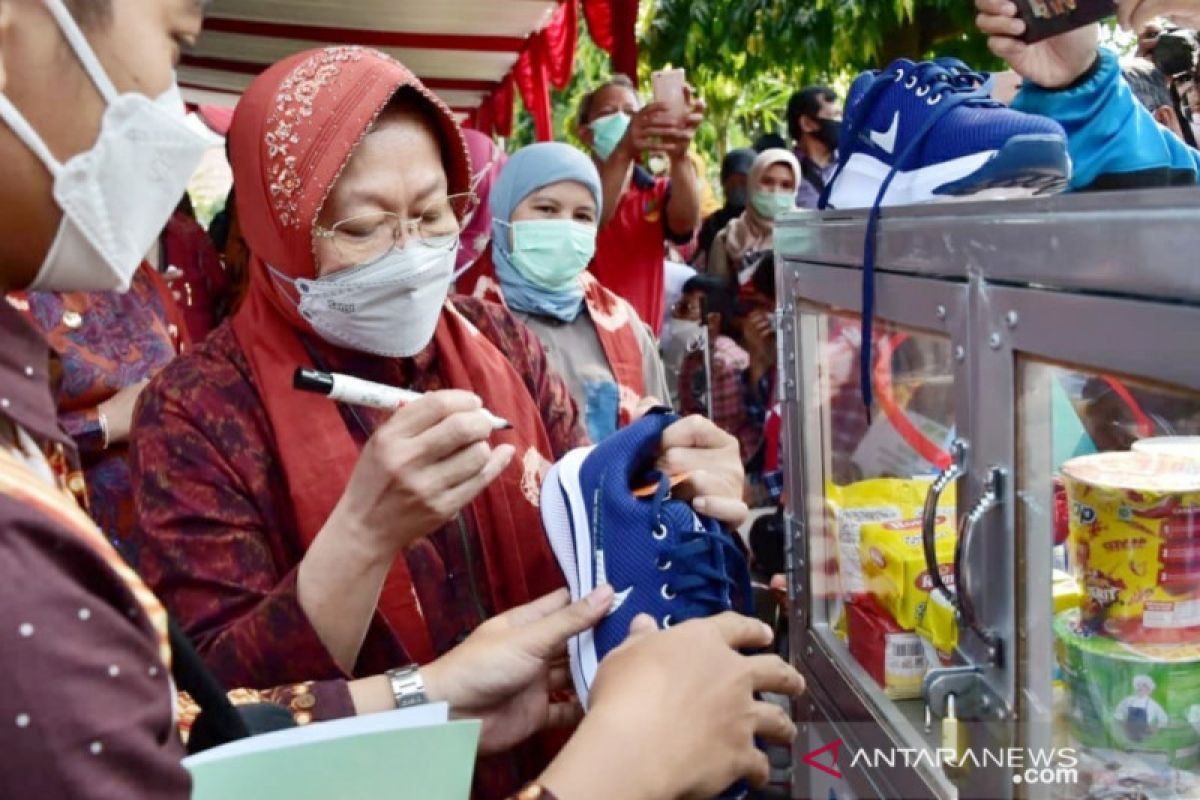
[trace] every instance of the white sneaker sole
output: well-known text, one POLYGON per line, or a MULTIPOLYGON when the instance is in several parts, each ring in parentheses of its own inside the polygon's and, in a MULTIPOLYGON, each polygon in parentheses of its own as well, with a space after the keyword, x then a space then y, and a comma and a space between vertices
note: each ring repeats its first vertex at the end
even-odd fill
MULTIPOLYGON (((962 201, 963 197, 944 197, 933 193, 937 188, 974 174, 996 155, 997 151, 985 151, 915 170, 897 173, 882 201, 883 206, 903 205, 928 202, 932 200, 949 200, 962 201)), ((873 206, 880 187, 891 169, 887 164, 871 156, 861 153, 856 153, 851 156, 831 190, 829 205, 836 209, 867 208, 873 206)), ((1015 188, 1005 196, 1020 196, 1022 191, 1015 188)))
MULTIPOLYGON (((573 602, 593 591, 594 586, 591 528, 579 480, 581 464, 594 448, 584 447, 569 452, 549 470, 543 483, 540 501, 541 514, 550 545, 566 579, 573 602)), ((576 693, 584 709, 588 708, 588 695, 598 667, 598 661, 593 632, 589 629, 567 641, 571 674, 576 693)))

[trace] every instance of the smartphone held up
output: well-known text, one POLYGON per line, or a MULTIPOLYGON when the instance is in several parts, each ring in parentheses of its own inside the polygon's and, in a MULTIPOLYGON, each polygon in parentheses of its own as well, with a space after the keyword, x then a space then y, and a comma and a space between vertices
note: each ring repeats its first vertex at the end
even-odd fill
POLYGON ((1117 14, 1117 0, 1014 0, 1026 25, 1025 41, 1032 43, 1082 27, 1117 14))
POLYGON ((682 121, 687 115, 690 109, 687 94, 685 69, 666 69, 653 72, 651 78, 653 101, 664 105, 667 109, 667 113, 673 120, 682 121))

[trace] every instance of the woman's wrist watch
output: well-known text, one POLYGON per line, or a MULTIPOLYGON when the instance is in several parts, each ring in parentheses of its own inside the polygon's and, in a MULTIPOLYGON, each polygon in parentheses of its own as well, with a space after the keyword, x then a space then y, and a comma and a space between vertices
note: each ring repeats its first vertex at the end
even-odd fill
POLYGON ((428 703, 428 697, 426 693, 424 681, 421 675, 419 666, 415 665, 407 666, 386 671, 396 708, 401 709, 428 703))

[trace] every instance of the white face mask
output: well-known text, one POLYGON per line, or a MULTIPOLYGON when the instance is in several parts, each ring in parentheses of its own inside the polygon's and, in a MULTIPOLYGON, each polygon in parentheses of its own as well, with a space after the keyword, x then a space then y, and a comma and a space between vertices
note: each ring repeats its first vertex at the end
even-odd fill
POLYGON ((422 351, 432 338, 453 278, 457 246, 446 249, 413 243, 402 249, 393 249, 375 261, 360 265, 317 279, 291 279, 272 269, 276 279, 292 284, 300 295, 298 310, 323 340, 337 346, 388 357, 410 357, 422 351))
POLYGON ((138 93, 119 95, 84 36, 60 0, 44 0, 65 37, 107 104, 97 141, 92 148, 60 164, 35 130, 5 96, 0 93, 0 117, 45 165, 54 179, 53 195, 64 215, 53 243, 30 289, 52 291, 125 291, 148 250, 157 239, 187 187, 187 183, 206 151, 220 141, 187 126, 185 109, 177 84, 155 100, 138 93))

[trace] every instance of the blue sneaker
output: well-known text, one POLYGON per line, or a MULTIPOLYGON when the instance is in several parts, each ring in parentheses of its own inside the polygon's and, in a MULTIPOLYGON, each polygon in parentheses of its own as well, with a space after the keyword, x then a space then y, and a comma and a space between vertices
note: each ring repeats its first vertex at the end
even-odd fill
POLYGON ((862 73, 850 88, 838 151, 838 165, 822 195, 819 207, 840 209, 869 207, 864 245, 862 300, 862 352, 860 360, 860 391, 868 411, 873 405, 872 360, 875 254, 881 207, 934 200, 991 199, 1055 193, 1067 188, 1071 169, 1065 130, 1051 119, 1014 110, 990 98, 991 80, 955 59, 916 63, 900 58, 883 71, 862 73))
POLYGON ((864 72, 852 85, 846 105, 846 120, 839 146, 839 164, 823 199, 825 205, 839 209, 886 206, 946 199, 1011 197, 1053 193, 1065 189, 1070 173, 1066 134, 1056 121, 1013 110, 989 97, 990 81, 953 58, 918 64, 901 58, 882 72, 864 72))
POLYGON ((670 479, 653 468, 663 432, 678 417, 659 409, 593 447, 574 449, 548 472, 541 493, 541 513, 548 538, 575 600, 587 595, 598 585, 609 583, 617 594, 609 614, 593 629, 568 642, 572 678, 578 696, 585 709, 599 662, 626 639, 631 621, 640 613, 650 614, 661 627, 730 610, 752 614, 750 575, 745 559, 730 535, 715 520, 695 514, 688 503, 670 497, 670 479), (653 495, 642 498, 633 494, 636 487, 657 486, 653 495))

